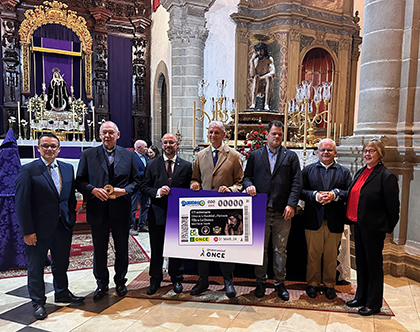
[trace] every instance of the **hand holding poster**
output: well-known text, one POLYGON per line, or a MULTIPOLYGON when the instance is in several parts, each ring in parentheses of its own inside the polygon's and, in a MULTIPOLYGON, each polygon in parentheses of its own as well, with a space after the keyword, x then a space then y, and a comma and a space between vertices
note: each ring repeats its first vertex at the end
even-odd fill
POLYGON ((165 237, 164 256, 224 262, 233 262, 262 265, 263 253, 265 218, 266 195, 262 194, 252 197, 247 194, 237 193, 222 194, 214 191, 194 191, 187 189, 171 188, 171 194, 168 201, 168 211, 165 237))

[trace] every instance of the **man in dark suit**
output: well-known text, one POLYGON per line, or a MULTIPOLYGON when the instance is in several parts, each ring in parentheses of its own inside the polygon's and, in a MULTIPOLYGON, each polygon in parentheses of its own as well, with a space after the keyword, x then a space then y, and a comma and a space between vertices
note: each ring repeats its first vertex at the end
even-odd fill
MULTIPOLYGON (((144 180, 142 181, 141 188, 142 195, 151 198, 151 203, 148 216, 149 224, 149 234, 151 249, 151 257, 149 273, 150 277, 150 285, 147 291, 148 296, 154 294, 158 289, 163 278, 162 272, 163 254, 168 197, 170 191, 170 187, 179 188, 189 188, 192 171, 192 164, 178 157, 176 153, 179 145, 176 136, 171 133, 167 133, 162 137, 161 144, 163 151, 163 155, 150 161, 146 168, 144 180)), ((182 264, 182 260, 177 258, 169 258, 169 272, 175 293, 181 293, 183 288, 181 283, 183 279, 182 264)))
POLYGON ((46 301, 43 275, 48 249, 51 253, 51 264, 54 281, 55 302, 68 303, 80 303, 84 302, 84 297, 76 297, 68 289, 67 269, 69 264, 69 260, 72 236, 72 231, 76 218, 76 205, 74 175, 73 166, 55 159, 60 151, 60 142, 55 135, 48 133, 41 136, 38 142, 38 151, 42 157, 20 168, 16 181, 15 204, 20 227, 25 242, 28 276, 28 290, 34 309, 33 313, 36 319, 43 319, 47 317, 45 306, 46 301))
MULTIPOLYGON (((141 195, 140 191, 138 191, 132 195, 131 221, 130 226, 130 235, 138 235, 138 231, 143 232, 148 232, 148 228, 146 227, 146 223, 148 208, 148 197, 145 195, 141 195), (137 230, 135 230, 136 213, 138 207, 140 201, 140 211, 139 220, 137 226, 137 230)), ((134 152, 138 166, 140 179, 143 179, 144 173, 148 159, 149 159, 147 155, 148 150, 146 141, 141 140, 137 140, 134 145, 134 152)))
POLYGON ((116 285, 116 291, 119 296, 124 296, 128 292, 125 284, 127 280, 125 277, 128 269, 128 244, 131 202, 131 196, 138 188, 140 184, 137 165, 134 154, 130 151, 115 144, 120 135, 117 125, 110 121, 102 123, 100 130, 100 137, 103 145, 83 151, 80 159, 76 179, 77 188, 87 200, 87 221, 91 226, 94 251, 94 266, 93 270, 97 283, 97 288, 94 294, 94 300, 101 300, 108 291, 109 273, 107 266, 107 254, 110 230, 111 230, 116 252, 114 281, 116 285))
POLYGON ((267 194, 267 202, 263 265, 255 267, 256 282, 255 297, 264 297, 266 286, 268 255, 268 246, 271 235, 273 247, 273 266, 275 279, 274 283, 277 294, 284 301, 289 300, 289 293, 284 284, 286 272, 286 250, 291 224, 299 198, 302 186, 302 179, 299 161, 296 154, 281 145, 283 138, 283 122, 275 120, 269 123, 267 129, 267 145, 251 153, 246 166, 244 177, 244 186, 248 194, 253 196, 259 193, 267 194))
MULTIPOLYGON (((199 152, 195 161, 193 168, 193 173, 190 188, 196 191, 201 189, 208 190, 214 190, 221 193, 238 192, 242 191, 242 181, 243 175, 242 160, 240 154, 223 142, 226 134, 224 124, 219 121, 213 121, 209 123, 208 135, 211 145, 199 152)), ((198 272, 200 277, 197 283, 191 290, 191 295, 197 295, 205 291, 208 287, 209 265, 210 261, 198 261, 198 272)), ((233 285, 233 272, 235 267, 234 263, 220 263, 220 269, 224 278, 225 289, 227 297, 232 298, 236 296, 236 292, 233 285)))
POLYGON ((306 280, 308 285, 307 290, 308 297, 315 298, 317 294, 317 289, 321 282, 321 260, 322 262, 322 282, 326 288, 325 295, 328 299, 333 299, 337 296, 335 291, 338 247, 344 227, 345 217, 345 204, 348 194, 348 188, 352 180, 349 170, 334 161, 337 154, 335 142, 329 138, 320 140, 317 153, 319 161, 305 167, 302 172, 303 184, 301 199, 305 201, 304 214, 305 235, 307 244, 308 256, 306 280))

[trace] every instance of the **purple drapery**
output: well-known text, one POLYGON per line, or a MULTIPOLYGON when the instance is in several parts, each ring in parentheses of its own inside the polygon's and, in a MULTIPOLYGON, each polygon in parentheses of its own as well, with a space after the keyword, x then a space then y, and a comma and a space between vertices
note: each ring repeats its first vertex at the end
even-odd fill
POLYGON ((0 135, 3 135, 4 131, 3 130, 3 109, 2 105, 4 104, 3 97, 3 65, 2 56, 3 58, 2 52, 2 48, 0 44, 0 111, 1 109, 0 116, 0 135))
POLYGON ((109 103, 111 120, 118 125, 121 135, 117 144, 126 147, 132 147, 132 99, 132 39, 108 35, 108 45, 109 93, 109 103))
MULTIPOLYGON (((66 41, 76 42, 80 42, 80 41, 76 34, 70 29, 58 24, 48 24, 40 27, 34 31, 33 37, 38 37, 47 38, 66 41)), ((74 67, 73 76, 74 74, 73 81, 78 82, 82 81, 82 100, 87 104, 87 99, 86 95, 85 88, 84 76, 80 70, 80 66, 82 62, 82 58, 78 57, 73 57, 73 69, 74 67)), ((35 95, 35 90, 38 95, 42 92, 41 88, 42 78, 42 63, 37 60, 37 64, 35 67, 33 61, 33 57, 31 57, 31 64, 32 68, 36 67, 36 71, 37 83, 34 82, 34 78, 35 77, 31 76, 31 87, 35 87, 31 89, 31 95, 35 95)), ((75 85, 75 97, 78 98, 80 97, 80 93, 79 89, 75 85)), ((70 77, 64 77, 69 89, 71 84, 70 77)), ((46 81, 47 87, 51 78, 52 72, 46 77, 46 81)))

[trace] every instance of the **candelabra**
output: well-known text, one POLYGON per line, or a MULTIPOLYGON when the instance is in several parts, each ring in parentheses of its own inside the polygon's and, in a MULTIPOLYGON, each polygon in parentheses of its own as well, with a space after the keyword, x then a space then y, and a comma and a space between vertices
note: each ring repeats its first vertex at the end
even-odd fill
MULTIPOLYGON (((297 127, 297 133, 294 134, 292 140, 298 142, 303 140, 304 165, 306 162, 306 152, 307 146, 313 146, 317 139, 314 134, 315 130, 314 127, 318 126, 324 123, 327 125, 327 138, 330 138, 331 128, 331 106, 329 102, 331 98, 331 82, 323 82, 321 86, 312 86, 314 94, 313 99, 311 99, 311 90, 312 82, 307 81, 303 81, 298 85, 296 87, 296 95, 294 99, 289 101, 288 105, 285 109, 285 123, 284 144, 286 147, 288 134, 287 133, 289 127, 297 127), (322 100, 323 100, 325 109, 321 112, 319 112, 319 108, 322 100), (314 104, 316 112, 314 113, 314 104)), ((335 131, 334 133, 334 141, 335 139, 335 131)))
MULTIPOLYGON (((225 95, 225 90, 227 86, 227 81, 222 79, 221 81, 216 81, 217 91, 217 95, 216 100, 213 96, 211 99, 212 103, 212 109, 210 114, 205 111, 205 105, 207 101, 206 97, 206 93, 209 83, 203 79, 198 82, 198 95, 200 102, 200 108, 196 108, 196 102, 194 102, 193 109, 193 139, 192 144, 194 151, 196 148, 196 121, 200 121, 203 122, 206 117, 209 122, 214 121, 219 121, 225 124, 229 122, 231 115, 235 120, 237 116, 234 105, 235 101, 232 98, 232 110, 230 115, 228 109, 228 99, 225 95), (197 118, 197 112, 199 113, 197 118)), ((236 144, 236 138, 235 140, 235 146, 236 144)))

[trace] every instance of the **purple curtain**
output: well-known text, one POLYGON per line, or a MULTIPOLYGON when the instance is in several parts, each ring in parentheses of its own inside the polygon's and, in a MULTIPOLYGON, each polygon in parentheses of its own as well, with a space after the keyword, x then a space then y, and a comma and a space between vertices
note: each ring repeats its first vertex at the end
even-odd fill
POLYGON ((2 135, 4 134, 3 127, 3 109, 2 105, 4 104, 3 97, 3 73, 2 48, 0 44, 0 135, 2 135))
MULTIPOLYGON (((85 90, 84 75, 84 67, 82 58, 78 57, 71 57, 60 55, 52 55, 46 54, 46 60, 48 63, 48 57, 55 57, 59 62, 61 58, 70 60, 72 74, 69 74, 64 78, 70 90, 71 80, 74 84, 75 96, 77 98, 81 97, 84 102, 87 103, 87 99, 85 90), (80 92, 80 85, 76 83, 81 81, 82 79, 82 87, 80 92), (73 80, 70 79, 73 74, 73 80)), ((80 41, 76 34, 70 29, 58 24, 48 24, 40 27, 34 32, 33 37, 36 38, 47 38, 57 40, 67 41, 80 43, 80 41)), ((36 72, 37 82, 34 82, 34 76, 31 74, 31 95, 38 94, 42 92, 41 88, 43 71, 44 66, 42 62, 42 57, 40 53, 37 53, 36 64, 34 67, 34 60, 31 56, 31 64, 32 68, 36 68, 36 72)), ((46 74, 45 81, 48 87, 52 74, 51 69, 45 69, 46 74)))
POLYGON ((132 147, 132 61, 132 39, 108 35, 108 45, 109 93, 109 103, 111 120, 117 124, 120 130, 121 135, 118 144, 124 147, 132 147))

